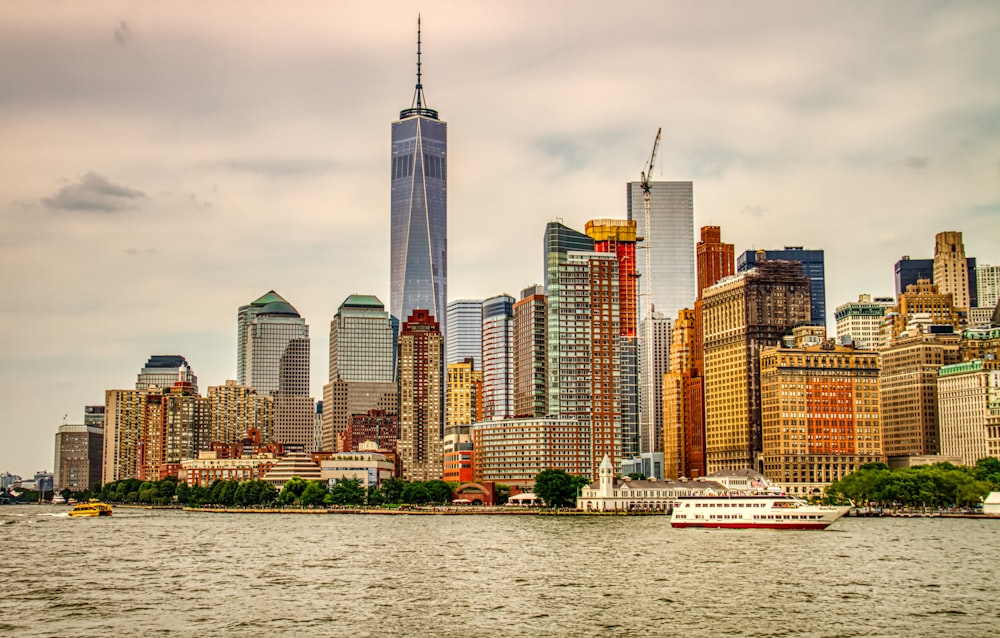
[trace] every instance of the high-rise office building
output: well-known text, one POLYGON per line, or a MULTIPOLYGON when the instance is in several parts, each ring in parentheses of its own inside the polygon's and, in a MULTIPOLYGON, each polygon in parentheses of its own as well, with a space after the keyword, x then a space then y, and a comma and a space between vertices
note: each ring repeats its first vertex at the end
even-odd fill
POLYGON ((753 268, 724 279, 703 291, 706 448, 706 470, 710 473, 724 468, 739 469, 750 467, 759 470, 758 461, 762 448, 760 394, 760 353, 764 348, 774 346, 794 327, 810 323, 810 279, 803 274, 801 261, 768 260, 761 250, 753 268))
POLYGON ((949 327, 943 333, 932 328, 925 332, 917 326, 890 341, 880 353, 881 359, 880 385, 884 452, 890 459, 897 457, 936 455, 941 452, 938 407, 938 374, 942 366, 958 363, 960 358, 959 343, 960 337, 949 327))
POLYGON ((238 379, 239 385, 249 385, 260 393, 275 395, 282 384, 289 390, 294 388, 308 392, 309 382, 309 358, 305 358, 303 367, 295 366, 294 356, 286 357, 286 350, 301 350, 304 344, 294 342, 301 340, 308 342, 309 334, 308 326, 293 306, 277 294, 272 291, 247 306, 241 307, 238 319, 238 345, 243 344, 243 357, 237 368, 243 371, 243 378, 238 379), (284 373, 296 375, 292 378, 281 379, 283 358, 287 364, 284 373))
POLYGON ((915 325, 928 326, 949 326, 954 330, 960 330, 966 323, 967 309, 955 307, 952 293, 941 293, 937 286, 928 280, 922 279, 913 285, 909 285, 904 293, 899 296, 898 304, 886 310, 880 335, 880 342, 883 346, 911 330, 915 325))
POLYGON ((884 462, 879 387, 879 356, 875 351, 835 345, 830 339, 808 346, 799 336, 810 337, 811 326, 797 329, 793 343, 763 350, 761 354, 761 397, 764 473, 767 478, 790 493, 801 495, 818 495, 831 483, 840 479, 867 463, 884 462))
POLYGON ((181 378, 191 384, 196 393, 198 391, 197 378, 192 371, 190 366, 184 357, 179 355, 152 355, 137 375, 136 390, 145 390, 152 386, 158 388, 170 387, 181 378))
POLYGON ((697 477, 706 475, 705 400, 704 389, 705 385, 704 290, 735 273, 734 246, 721 240, 721 229, 717 226, 705 226, 700 229, 700 239, 696 246, 697 276, 697 297, 692 311, 682 309, 679 313, 670 345, 670 373, 664 377, 663 415, 664 467, 668 477, 678 478, 682 476, 697 477))
MULTIPOLYGON (((619 331, 617 337, 619 344, 619 398, 621 406, 622 430, 622 458, 634 458, 640 455, 640 387, 638 313, 639 295, 636 253, 637 237, 635 220, 600 219, 588 221, 585 226, 585 233, 594 240, 594 252, 613 254, 618 262, 618 295, 619 331)), ((649 387, 653 407, 662 400, 662 387, 655 380, 662 377, 653 375, 649 387)), ((657 414, 658 410, 650 409, 649 414, 657 414)), ((654 424, 660 423, 654 418, 649 420, 654 424)))
POLYGON ((836 307, 835 314, 837 339, 842 343, 846 343, 848 339, 856 348, 875 350, 880 349, 884 344, 882 326, 886 312, 895 305, 895 300, 890 297, 873 297, 868 294, 860 294, 857 302, 849 302, 836 307))
POLYGON ((437 322, 426 309, 416 309, 403 323, 399 338, 398 372, 399 386, 399 439, 397 450, 403 479, 411 481, 441 480, 443 468, 443 377, 443 339, 437 322))
POLYGON ((522 290, 521 297, 514 305, 514 409, 516 417, 539 417, 547 415, 546 359, 547 302, 543 286, 535 285, 522 290))
POLYGON ((274 441, 286 445, 307 450, 313 447, 314 400, 310 397, 310 350, 309 327, 294 307, 274 291, 268 293, 240 309, 238 313, 238 372, 243 376, 237 381, 241 385, 248 385, 259 393, 274 396, 274 441))
POLYGON ((483 419, 490 420, 510 418, 513 414, 513 338, 513 297, 504 294, 484 300, 482 307, 482 375, 483 419))
POLYGON ((618 259, 614 254, 567 249, 567 243, 580 241, 580 235, 553 221, 546 228, 547 295, 550 305, 547 339, 549 386, 549 412, 555 416, 590 421, 592 452, 591 474, 595 477, 598 466, 606 454, 617 468, 624 458, 622 452, 621 349, 619 309, 619 284, 618 259))
POLYGON ((640 337, 639 348, 640 450, 642 454, 663 452, 663 377, 670 371, 671 361, 670 355, 674 322, 673 318, 668 318, 658 311, 653 311, 652 315, 641 320, 640 335, 647 335, 652 346, 645 348, 640 337), (644 380, 648 375, 653 381, 647 385, 644 380), (651 355, 651 361, 647 359, 647 355, 651 355))
POLYGON ((933 282, 934 264, 933 259, 913 259, 908 255, 904 255, 894 265, 895 294, 897 298, 905 292, 910 285, 915 285, 919 280, 924 279, 933 282))
POLYGON ((946 231, 938 233, 935 237, 935 248, 933 264, 934 273, 933 281, 941 293, 952 294, 954 307, 967 309, 972 307, 970 292, 970 271, 964 248, 962 233, 957 231, 946 231))
POLYGON ((376 296, 355 294, 348 297, 340 306, 331 323, 329 345, 329 381, 324 387, 323 410, 323 451, 351 451, 337 449, 338 436, 345 431, 354 415, 366 414, 371 410, 381 410, 390 415, 398 415, 398 395, 395 380, 395 362, 396 336, 390 317, 381 301, 376 296))
POLYGON ((482 370, 482 346, 483 304, 482 300, 463 299, 449 302, 447 308, 447 324, 449 328, 446 338, 446 364, 458 363, 470 358, 472 359, 476 370, 482 370))
POLYGON ((418 18, 416 85, 411 107, 401 110, 399 120, 392 122, 391 143, 391 235, 390 258, 391 275, 390 314, 399 321, 405 321, 416 308, 425 309, 440 325, 441 334, 446 335, 447 265, 447 124, 440 120, 436 110, 427 107, 422 85, 420 25, 418 18))
POLYGON ((688 309, 681 309, 674 324, 670 344, 670 361, 669 370, 662 378, 662 423, 664 478, 675 479, 704 475, 704 435, 701 392, 702 384, 695 363, 696 332, 695 327, 695 311, 688 309))
POLYGON ((91 408, 100 407, 101 425, 87 424, 64 424, 59 427, 55 436, 55 452, 53 478, 55 492, 67 489, 76 492, 88 489, 101 480, 104 429, 103 424, 103 406, 86 406, 88 418, 92 413, 91 408))
MULTIPOLYGON (((690 306, 696 295, 694 254, 692 248, 694 236, 693 205, 693 184, 689 181, 661 181, 650 183, 650 228, 646 230, 643 191, 639 182, 628 182, 627 187, 627 219, 636 221, 637 235, 643 239, 639 247, 648 246, 652 279, 652 296, 651 301, 654 310, 669 318, 676 317, 678 310, 690 306)), ((645 295, 645 257, 640 255, 636 262, 640 279, 640 292, 645 295)), ((646 316, 646 299, 639 303, 639 318, 646 316)))
POLYGON ((978 307, 995 308, 1000 300, 1000 266, 996 265, 981 264, 976 266, 977 297, 978 307))
POLYGON ((797 261, 802 263, 804 275, 810 279, 810 303, 811 325, 826 326, 825 277, 824 250, 820 249, 805 249, 800 246, 787 246, 780 250, 747 250, 737 258, 737 272, 744 272, 753 267, 759 255, 763 253, 768 260, 776 260, 797 261))

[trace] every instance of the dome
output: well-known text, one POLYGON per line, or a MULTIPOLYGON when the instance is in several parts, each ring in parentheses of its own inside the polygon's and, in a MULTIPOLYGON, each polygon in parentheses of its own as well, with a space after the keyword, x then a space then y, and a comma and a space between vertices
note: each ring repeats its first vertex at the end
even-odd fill
POLYGON ((258 315, 282 315, 298 317, 300 316, 296 309, 287 302, 283 300, 279 301, 274 301, 263 306, 258 313, 258 315))

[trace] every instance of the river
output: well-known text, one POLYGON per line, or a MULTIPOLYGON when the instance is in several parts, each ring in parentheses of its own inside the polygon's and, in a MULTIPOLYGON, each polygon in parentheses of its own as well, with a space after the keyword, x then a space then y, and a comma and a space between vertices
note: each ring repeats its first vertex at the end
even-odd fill
POLYGON ((823 532, 672 529, 664 517, 414 516, 215 514, 160 510, 117 509, 111 518, 69 519, 63 506, 0 506, 0 635, 9 636, 419 636, 468 637, 491 636, 993 636, 1000 626, 1000 520, 936 519, 842 519, 823 532))

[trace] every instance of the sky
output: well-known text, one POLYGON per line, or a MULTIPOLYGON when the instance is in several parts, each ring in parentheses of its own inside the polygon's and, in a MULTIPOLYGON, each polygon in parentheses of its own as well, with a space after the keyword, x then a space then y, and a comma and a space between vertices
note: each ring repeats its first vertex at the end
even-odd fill
POLYGON ((793 245, 825 250, 828 309, 868 294, 893 295, 893 263, 903 255, 932 258, 936 232, 962 230, 967 254, 986 264, 1000 264, 1000 7, 996 2, 634 2, 226 2, 0 2, 0 361, 0 469, 26 477, 53 468, 54 436, 60 423, 82 423, 84 405, 103 404, 105 389, 134 387, 137 372, 151 354, 183 354, 203 389, 236 377, 236 309, 273 288, 294 305, 311 326, 313 396, 326 382, 329 321, 348 294, 374 294, 389 305, 390 124, 414 97, 417 11, 422 14, 424 95, 449 126, 449 299, 487 297, 541 283, 543 227, 555 219, 580 230, 588 219, 626 217, 625 182, 638 180, 660 126, 664 132, 652 179, 694 181, 695 228, 715 224, 737 251, 793 245))

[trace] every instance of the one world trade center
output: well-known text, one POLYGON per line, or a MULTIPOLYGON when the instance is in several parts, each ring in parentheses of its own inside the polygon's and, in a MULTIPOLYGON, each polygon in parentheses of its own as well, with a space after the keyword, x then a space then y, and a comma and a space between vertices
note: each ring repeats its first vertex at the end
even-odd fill
POLYGON ((411 106, 401 111, 398 120, 392 123, 391 236, 391 270, 390 313, 402 325, 416 308, 427 309, 439 323, 442 335, 446 330, 447 239, 447 124, 439 119, 438 112, 426 106, 421 82, 420 23, 418 19, 416 86, 411 106))

